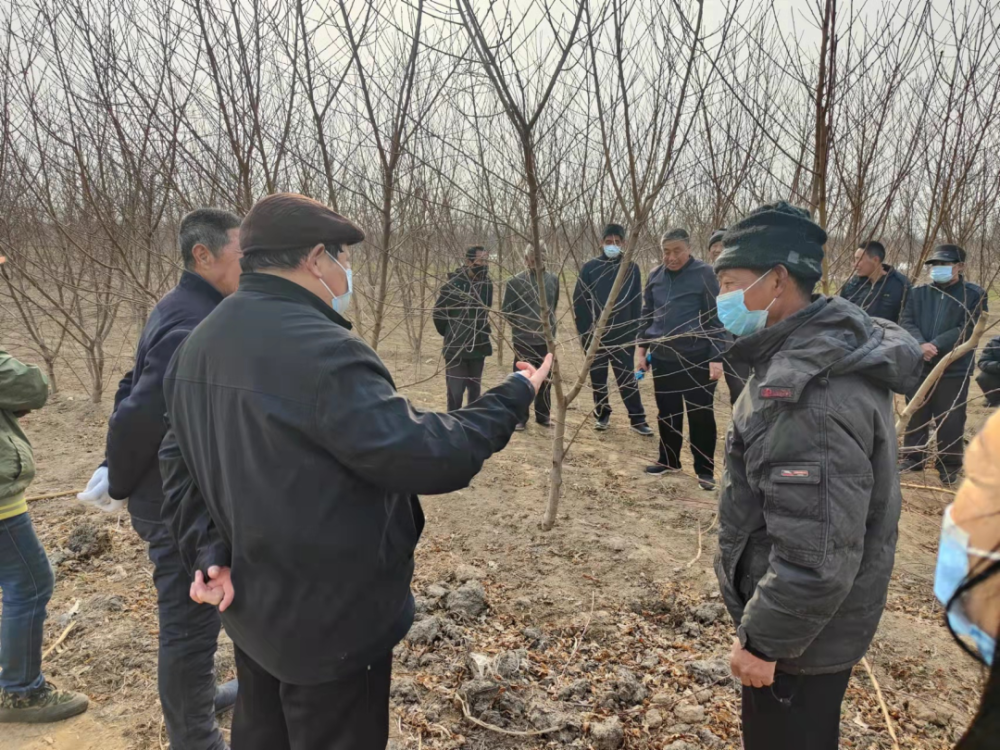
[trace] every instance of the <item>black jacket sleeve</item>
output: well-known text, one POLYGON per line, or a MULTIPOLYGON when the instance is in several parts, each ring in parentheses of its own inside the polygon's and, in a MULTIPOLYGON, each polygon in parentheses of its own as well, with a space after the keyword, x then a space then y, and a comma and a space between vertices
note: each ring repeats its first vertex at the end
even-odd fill
POLYGON ((433 312, 433 322, 438 333, 443 337, 447 335, 449 320, 453 304, 452 285, 450 279, 441 287, 433 312))
POLYGON ((629 313, 629 320, 635 321, 639 321, 641 317, 643 309, 643 291, 641 273, 637 264, 633 263, 631 266, 631 274, 630 283, 627 289, 628 298, 627 302, 629 313))
POLYGON ((981 356, 979 363, 980 370, 986 373, 994 375, 1000 375, 1000 336, 994 338, 988 343, 981 356))
POLYGON ((369 483, 392 492, 419 494, 442 494, 466 487, 491 455, 506 446, 517 424, 527 418, 527 410, 534 397, 534 389, 523 376, 512 375, 468 407, 448 413, 424 412, 412 406, 407 399, 397 393, 386 369, 376 354, 360 340, 353 339, 341 344, 331 358, 331 365, 319 387, 316 412, 317 439, 345 467, 369 483))
POLYGON ((720 290, 719 283, 712 269, 706 269, 702 321, 702 326, 705 333, 709 338, 714 355, 712 359, 713 362, 722 362, 723 356, 729 345, 729 340, 718 317, 717 306, 717 300, 720 290))
POLYGON ((946 354, 951 351, 959 344, 968 339, 986 306, 986 294, 971 291, 966 295, 967 305, 965 312, 965 319, 961 325, 941 332, 931 341, 938 349, 939 356, 946 354))
POLYGON ((201 570, 207 579, 209 568, 215 565, 226 567, 231 565, 231 551, 223 539, 209 513, 203 497, 188 468, 172 430, 168 430, 164 438, 159 452, 160 468, 163 480, 164 498, 161 516, 178 547, 185 565, 189 571, 201 570))
POLYGON ((653 277, 652 272, 647 279, 646 285, 642 297, 643 301, 640 313, 637 341, 637 345, 643 347, 647 346, 649 342, 646 337, 646 333, 653 321, 654 313, 653 293, 652 289, 653 277))
POLYGON ((109 424, 106 455, 109 472, 110 494, 113 499, 126 499, 133 493, 152 462, 156 461, 159 448, 165 433, 165 403, 163 393, 163 378, 173 354, 190 333, 190 328, 173 328, 149 349, 142 363, 136 365, 141 368, 138 379, 116 407, 109 424))
POLYGON ((912 289, 907 296, 907 300, 902 310, 900 321, 900 326, 910 334, 921 345, 928 343, 926 339, 923 335, 917 322, 919 302, 915 298, 912 289))
POLYGON ((574 317, 578 333, 581 337, 589 334, 594 324, 590 302, 591 294, 589 287, 589 276, 584 265, 575 285, 573 297, 574 317))

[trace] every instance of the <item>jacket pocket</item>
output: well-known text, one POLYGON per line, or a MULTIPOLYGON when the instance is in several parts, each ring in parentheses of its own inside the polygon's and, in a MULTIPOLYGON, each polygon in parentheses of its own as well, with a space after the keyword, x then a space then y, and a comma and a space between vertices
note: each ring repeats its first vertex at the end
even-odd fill
POLYGON ((0 481, 7 483, 12 483, 18 481, 24 472, 25 467, 21 452, 18 448, 17 444, 14 438, 10 436, 5 436, 0 439, 0 481))
POLYGON ((820 462, 775 463, 770 466, 764 511, 769 535, 777 553, 787 561, 809 568, 819 568, 825 560, 828 538, 826 497, 824 493, 820 462))

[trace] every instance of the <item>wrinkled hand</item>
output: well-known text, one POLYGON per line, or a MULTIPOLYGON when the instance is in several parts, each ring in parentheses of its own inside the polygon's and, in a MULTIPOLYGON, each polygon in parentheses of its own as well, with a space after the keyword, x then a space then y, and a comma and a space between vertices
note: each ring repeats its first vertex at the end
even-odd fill
POLYGON ((924 360, 929 361, 938 355, 938 349, 934 344, 930 343, 926 343, 921 345, 924 360))
POLYGON ((739 640, 735 638, 731 654, 731 666, 732 674, 739 679, 743 685, 758 688, 770 686, 774 682, 775 662, 765 661, 755 656, 743 648, 739 640))
POLYGON ((550 353, 546 355, 541 365, 537 368, 525 362, 517 362, 516 366, 518 370, 518 374, 526 378, 532 385, 536 393, 545 382, 549 374, 554 356, 550 353))
POLYGON ((724 373, 722 362, 711 362, 709 365, 709 373, 711 381, 717 381, 722 378, 724 373))
POLYGON ((116 512, 122 510, 127 504, 127 500, 116 500, 110 497, 109 492, 110 487, 107 467, 102 466, 97 469, 89 482, 85 491, 76 495, 79 501, 92 506, 104 512, 116 512))
POLYGON ((224 612, 231 604, 234 598, 234 590, 231 579, 231 571, 229 567, 211 566, 208 571, 209 579, 206 583, 201 570, 196 571, 194 580, 190 587, 190 598, 197 603, 218 606, 220 612, 224 612))
POLYGON ((636 372, 646 372, 650 369, 650 365, 647 359, 646 349, 637 349, 634 358, 636 372))

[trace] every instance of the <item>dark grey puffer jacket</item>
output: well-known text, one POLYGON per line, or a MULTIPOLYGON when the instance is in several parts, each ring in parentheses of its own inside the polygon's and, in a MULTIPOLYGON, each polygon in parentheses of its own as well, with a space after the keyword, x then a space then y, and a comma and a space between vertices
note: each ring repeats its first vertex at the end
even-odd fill
POLYGON ((720 529, 716 571, 727 606, 738 627, 739 638, 751 651, 778 663, 778 670, 793 673, 832 673, 850 668, 864 656, 879 623, 893 566, 901 502, 892 394, 909 392, 922 372, 921 350, 911 335, 888 321, 874 319, 844 299, 821 297, 799 313, 772 327, 738 340, 729 355, 752 363, 754 373, 735 406, 727 441, 720 507, 720 529))

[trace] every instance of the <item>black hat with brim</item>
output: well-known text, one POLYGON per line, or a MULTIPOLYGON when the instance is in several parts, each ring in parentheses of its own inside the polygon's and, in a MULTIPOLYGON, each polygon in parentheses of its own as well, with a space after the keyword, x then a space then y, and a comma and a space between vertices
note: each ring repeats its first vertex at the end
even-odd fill
POLYGON ((942 244, 935 247, 930 256, 925 260, 924 264, 935 263, 945 263, 949 264, 956 263, 964 263, 966 258, 966 253, 961 247, 953 244, 942 244))

